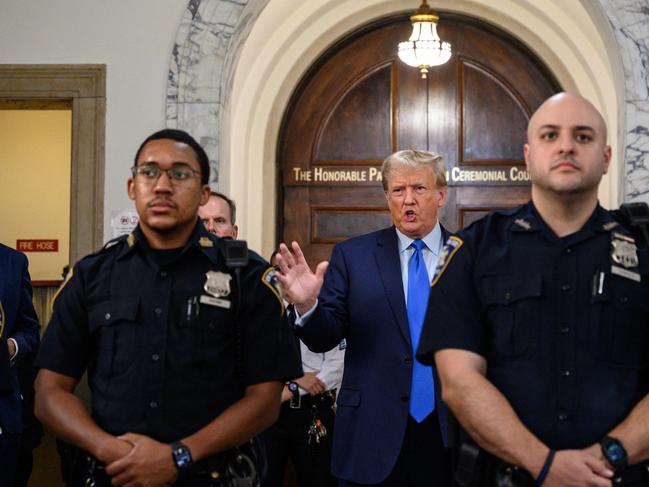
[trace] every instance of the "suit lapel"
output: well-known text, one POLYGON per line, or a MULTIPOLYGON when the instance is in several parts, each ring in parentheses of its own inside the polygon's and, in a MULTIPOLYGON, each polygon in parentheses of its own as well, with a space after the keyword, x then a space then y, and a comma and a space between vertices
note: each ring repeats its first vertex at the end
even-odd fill
POLYGON ((404 296, 398 246, 397 234, 392 226, 381 232, 377 240, 377 244, 375 248, 375 256, 376 262, 386 294, 388 301, 398 323, 403 336, 407 343, 411 343, 404 296))

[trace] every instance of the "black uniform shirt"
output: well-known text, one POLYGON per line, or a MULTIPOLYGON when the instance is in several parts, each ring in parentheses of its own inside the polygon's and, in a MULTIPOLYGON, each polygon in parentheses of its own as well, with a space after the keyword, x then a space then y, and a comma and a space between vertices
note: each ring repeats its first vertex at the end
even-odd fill
POLYGON ((532 203, 511 211, 495 213, 477 222, 450 239, 438 266, 438 276, 434 279, 418 356, 429 364, 436 350, 454 348, 472 351, 486 358, 488 379, 504 394, 523 423, 546 444, 555 449, 584 447, 598 441, 625 418, 638 401, 648 392, 647 365, 649 350, 649 256, 644 242, 633 238, 608 212, 598 206, 582 229, 564 238, 558 238, 539 216, 532 203), (613 263, 612 241, 628 243, 627 250, 637 244, 638 265, 626 267, 613 263), (626 277, 617 275, 618 268, 626 277))
POLYGON ((230 281, 231 293, 216 300, 221 306, 202 303, 207 297, 213 304, 215 297, 204 290, 208 271, 213 271, 222 285, 224 276, 229 274, 219 247, 221 241, 208 232, 198 223, 186 246, 176 254, 151 250, 138 227, 128 238, 124 237, 80 261, 55 301, 53 316, 47 329, 37 361, 37 366, 79 379, 87 368, 92 397, 92 416, 100 427, 113 434, 136 432, 167 442, 177 440, 205 426, 229 406, 242 397, 243 387, 267 381, 284 381, 303 375, 282 301, 273 285, 273 272, 263 260, 253 255, 247 267, 241 269, 241 297, 234 279, 230 281), (242 368, 236 368, 235 312, 241 332, 242 368), (238 370, 244 375, 242 386, 238 370))

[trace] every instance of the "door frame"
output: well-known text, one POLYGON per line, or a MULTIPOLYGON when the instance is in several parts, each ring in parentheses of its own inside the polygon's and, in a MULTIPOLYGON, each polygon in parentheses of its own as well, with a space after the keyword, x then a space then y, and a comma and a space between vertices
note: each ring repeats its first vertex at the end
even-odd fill
POLYGON ((100 64, 59 65, 37 64, 0 64, 0 99, 19 100, 65 100, 71 103, 72 109, 71 180, 70 192, 70 263, 95 250, 103 242, 103 220, 105 153, 106 72, 106 65, 100 64))

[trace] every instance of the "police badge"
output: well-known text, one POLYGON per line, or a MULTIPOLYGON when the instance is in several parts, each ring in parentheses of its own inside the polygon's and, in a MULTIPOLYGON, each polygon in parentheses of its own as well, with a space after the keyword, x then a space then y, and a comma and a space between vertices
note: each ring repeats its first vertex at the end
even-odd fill
POLYGON ((613 232, 611 235, 611 258, 612 262, 611 273, 636 281, 640 283, 641 277, 637 270, 639 263, 637 252, 637 247, 633 238, 619 233, 613 232))
POLYGON ((231 293, 230 283, 232 276, 225 273, 213 271, 208 271, 206 274, 206 281, 204 285, 204 290, 209 294, 215 297, 222 297, 227 296, 231 293))

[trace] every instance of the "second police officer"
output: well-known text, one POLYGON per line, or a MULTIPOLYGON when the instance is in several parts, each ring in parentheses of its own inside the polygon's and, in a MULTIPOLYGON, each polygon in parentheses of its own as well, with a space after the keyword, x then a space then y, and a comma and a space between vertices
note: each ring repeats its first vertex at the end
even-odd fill
POLYGON ((462 485, 559 486, 649 486, 646 461, 649 457, 649 256, 645 239, 597 204, 597 188, 610 163, 611 153, 602 116, 588 101, 574 94, 560 93, 545 101, 530 120, 524 154, 532 182, 532 201, 522 207, 489 215, 448 240, 432 284, 428 314, 419 349, 421 359, 431 363, 434 357, 442 382, 444 399, 472 438, 483 450, 476 462, 473 449, 467 446, 460 451, 458 475, 462 485))

